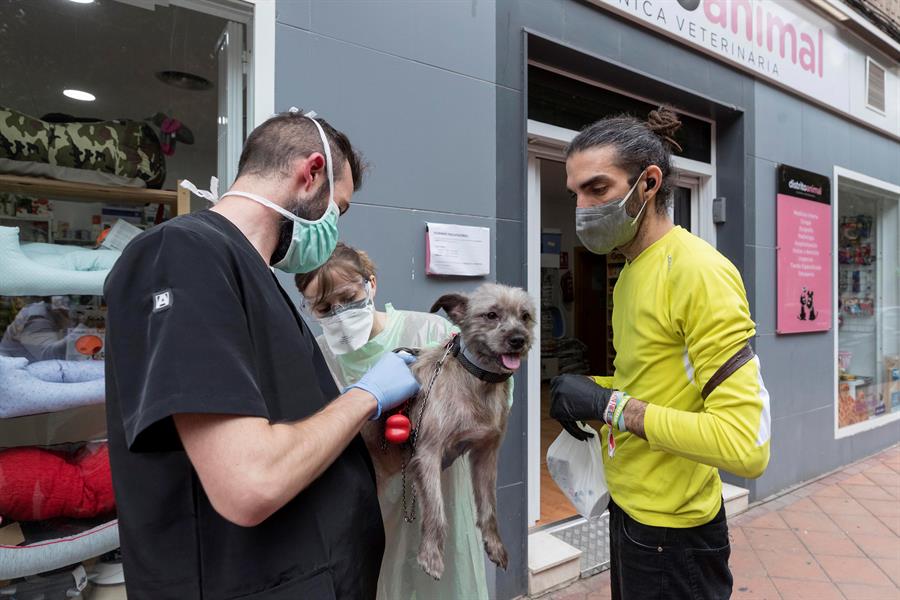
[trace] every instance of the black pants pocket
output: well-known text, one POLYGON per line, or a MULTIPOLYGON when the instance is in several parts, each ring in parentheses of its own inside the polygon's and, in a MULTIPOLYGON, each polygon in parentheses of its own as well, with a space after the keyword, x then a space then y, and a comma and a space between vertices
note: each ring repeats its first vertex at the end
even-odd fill
POLYGON ((726 600, 730 598, 732 593, 733 579, 728 563, 730 555, 730 544, 723 547, 711 549, 702 549, 690 548, 686 549, 686 558, 687 568, 694 600, 726 600))

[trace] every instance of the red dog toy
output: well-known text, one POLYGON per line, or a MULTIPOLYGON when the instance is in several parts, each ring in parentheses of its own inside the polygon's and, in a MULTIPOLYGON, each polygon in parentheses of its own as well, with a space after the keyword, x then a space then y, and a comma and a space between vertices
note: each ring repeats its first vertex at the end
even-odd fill
POLYGON ((396 413, 387 418, 385 426, 385 439, 392 444, 401 444, 407 441, 410 435, 411 429, 411 424, 409 418, 405 415, 401 413, 396 413))

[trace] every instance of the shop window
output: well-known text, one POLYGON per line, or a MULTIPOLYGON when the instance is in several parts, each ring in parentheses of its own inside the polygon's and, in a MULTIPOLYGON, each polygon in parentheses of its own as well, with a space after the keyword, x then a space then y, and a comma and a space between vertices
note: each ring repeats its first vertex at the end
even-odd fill
MULTIPOLYGON (((644 118, 658 106, 534 66, 528 66, 528 118, 534 120, 577 131, 602 118, 622 114, 644 118)), ((711 123, 687 115, 679 114, 683 125, 675 137, 683 150, 678 156, 706 163, 712 163, 711 123)))
POLYGON ((900 234, 900 199, 896 193, 890 193, 840 176, 838 188, 837 217, 838 357, 838 431, 846 433, 869 428, 890 417, 900 415, 900 269, 898 238, 900 234))
MULTIPOLYGON (((242 62, 247 26, 216 14, 250 17, 223 0, 63 2, 58 0, 29 0, 25 2, 0 2, 0 31, 4 40, 0 57, 0 255, 0 470, 20 475, 14 479, 0 477, 0 499, 5 500, 0 533, 0 597, 61 597, 74 581, 87 581, 85 571, 113 580, 122 578, 116 506, 108 481, 111 475, 106 437, 104 357, 107 307, 101 296, 106 276, 131 238, 191 208, 190 194, 177 183, 187 178, 203 187, 218 172, 232 178, 242 137, 248 96, 242 62), (68 474, 63 484, 53 480, 60 472, 68 474)), ((171 302, 168 291, 154 295, 155 309, 171 302)), ((123 585, 109 586, 108 595, 125 597, 123 585)), ((193 208, 207 207, 198 199, 193 208)))

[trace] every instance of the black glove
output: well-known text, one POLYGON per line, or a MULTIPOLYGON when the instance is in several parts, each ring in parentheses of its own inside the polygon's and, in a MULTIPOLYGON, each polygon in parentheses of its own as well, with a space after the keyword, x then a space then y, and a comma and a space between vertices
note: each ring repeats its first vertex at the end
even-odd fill
POLYGON ((608 389, 600 386, 591 379, 583 375, 565 374, 556 377, 551 380, 551 404, 549 412, 550 417, 556 419, 574 438, 585 441, 594 435, 579 428, 576 422, 592 419, 601 420, 614 390, 608 389))

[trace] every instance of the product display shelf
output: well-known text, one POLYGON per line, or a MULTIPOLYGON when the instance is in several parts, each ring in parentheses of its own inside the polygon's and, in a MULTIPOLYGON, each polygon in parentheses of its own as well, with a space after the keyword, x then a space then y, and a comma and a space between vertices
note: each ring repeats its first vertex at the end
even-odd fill
POLYGON ((49 222, 53 220, 52 215, 14 215, 16 216, 8 215, 4 215, 0 214, 0 221, 14 221, 37 222, 49 222))
POLYGON ((105 202, 117 204, 128 204, 143 205, 149 203, 157 203, 169 205, 172 214, 180 215, 190 212, 190 192, 180 186, 174 191, 118 186, 109 186, 5 174, 0 174, 0 191, 35 196, 47 196, 55 199, 90 202, 105 202))
MULTIPOLYGON (((23 416, 0 419, 0 447, 50 446, 103 439, 105 435, 105 410, 101 403, 23 416)), ((176 191, 97 185, 14 175, 0 174, 0 191, 61 200, 101 203, 142 205, 149 204, 162 204, 168 206, 172 215, 190 213, 190 192, 180 187, 176 191)), ((0 545, 4 564, 0 587, 13 578, 45 571, 34 567, 39 563, 52 570, 70 563, 78 563, 115 549, 118 538, 114 520, 98 528, 97 536, 78 535, 73 538, 79 544, 91 539, 94 545, 72 549, 68 555, 59 551, 70 543, 67 537, 65 544, 50 544, 54 554, 42 559, 44 553, 36 548, 22 547, 22 552, 17 552, 13 547, 0 545), (14 559, 28 557, 21 566, 14 566, 14 559), (103 535, 98 541, 92 539, 103 535)), ((43 221, 50 222, 53 215, 5 215, 0 218, 8 223, 43 221)), ((52 241, 65 243, 90 245, 94 241, 66 238, 52 241)))
POLYGON ((0 225, 5 226, 18 226, 22 229, 29 230, 29 236, 34 238, 37 234, 37 241, 45 241, 51 244, 55 242, 54 236, 53 217, 52 213, 47 214, 18 214, 14 215, 0 214, 0 225), (45 229, 39 226, 40 223, 46 224, 45 229))

